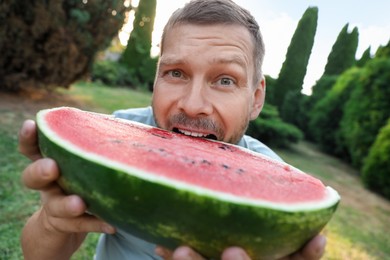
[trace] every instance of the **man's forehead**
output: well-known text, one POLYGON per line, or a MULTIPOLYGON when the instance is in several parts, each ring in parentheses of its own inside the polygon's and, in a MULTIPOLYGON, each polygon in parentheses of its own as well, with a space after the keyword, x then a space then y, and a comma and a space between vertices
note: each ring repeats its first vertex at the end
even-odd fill
MULTIPOLYGON (((243 57, 239 55, 234 54, 232 55, 221 55, 220 57, 216 56, 214 57, 210 57, 207 61, 212 64, 230 64, 234 63, 239 65, 244 66, 246 65, 245 61, 243 57)), ((186 59, 186 57, 180 57, 177 55, 167 54, 163 54, 160 59, 160 63, 165 65, 176 64, 185 64, 189 63, 190 60, 186 59)))
POLYGON ((208 24, 210 25, 187 23, 181 23, 175 25, 168 30, 165 35, 165 39, 163 39, 164 45, 168 42, 174 45, 180 45, 182 40, 189 40, 195 45, 197 44, 196 41, 214 41, 215 46, 216 45, 220 44, 223 45, 229 44, 236 45, 234 44, 249 45, 253 51, 254 45, 254 41, 249 30, 245 27, 241 25, 231 24, 208 24))

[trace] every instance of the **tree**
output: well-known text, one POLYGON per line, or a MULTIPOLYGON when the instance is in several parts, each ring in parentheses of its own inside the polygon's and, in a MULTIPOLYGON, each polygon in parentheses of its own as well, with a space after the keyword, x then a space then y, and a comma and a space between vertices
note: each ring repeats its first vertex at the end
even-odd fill
POLYGON ((356 60, 355 57, 358 44, 358 36, 359 36, 357 27, 354 27, 351 33, 348 33, 348 22, 342 29, 337 38, 328 57, 327 63, 325 67, 324 75, 339 75, 354 64, 356 60))
POLYGON ((363 53, 361 57, 357 62, 356 60, 356 66, 359 67, 364 67, 364 66, 368 61, 372 59, 371 54, 371 47, 368 47, 363 53))
MULTIPOLYGON (((312 93, 310 102, 313 107, 319 100, 325 97, 326 93, 331 89, 337 78, 337 76, 341 74, 349 68, 354 65, 356 61, 355 57, 358 44, 358 29, 355 27, 351 33, 348 33, 348 23, 342 29, 339 34, 336 40, 328 57, 324 72, 320 79, 316 83, 312 88, 312 93)), ((369 57, 370 50, 368 49, 364 54, 360 62, 362 67, 369 57)))
POLYGON ((32 1, 12 0, 0 3, 0 89, 10 91, 16 91, 41 88, 48 89, 60 86, 67 87, 75 81, 87 75, 97 52, 107 47, 122 26, 127 9, 124 5, 124 0, 101 0, 89 1, 71 0, 67 1, 41 0, 32 1))
POLYGON ((375 57, 379 58, 383 57, 384 59, 385 57, 390 58, 390 39, 386 46, 380 46, 377 50, 375 56, 375 57))
POLYGON ((349 99, 345 105, 344 112, 340 125, 340 133, 350 154, 352 163, 355 167, 360 168, 363 164, 365 158, 379 131, 379 129, 385 125, 387 120, 390 116, 390 89, 389 85, 390 79, 390 59, 386 57, 381 58, 375 58, 368 62, 364 68, 360 78, 356 83, 349 99))
POLYGON ((352 91, 359 82, 362 73, 362 69, 354 67, 346 71, 341 76, 330 76, 324 75, 320 80, 326 85, 333 85, 323 98, 316 103, 309 112, 310 117, 308 125, 311 138, 315 140, 324 151, 330 154, 335 155, 349 161, 349 155, 339 133, 340 125, 344 112, 345 103, 347 102, 350 97, 352 91))
POLYGON ((365 161, 362 171, 362 179, 365 186, 377 193, 381 194, 386 198, 390 200, 390 117, 386 125, 381 129, 374 143, 370 149, 369 153, 365 161))
POLYGON ((132 31, 128 41, 127 46, 121 57, 120 62, 128 67, 133 75, 138 78, 141 84, 144 83, 149 84, 153 82, 154 76, 156 69, 156 64, 157 60, 151 58, 150 53, 152 42, 152 34, 154 25, 154 21, 156 13, 156 0, 140 0, 139 4, 136 10, 135 17, 133 24, 133 31, 132 31))
MULTIPOLYGON (((308 7, 299 22, 293 36, 287 51, 286 58, 283 64, 277 80, 273 89, 272 100, 269 101, 278 107, 279 111, 282 107, 288 92, 301 92, 304 78, 306 74, 307 66, 311 53, 312 48, 314 43, 314 39, 317 27, 318 11, 318 7, 308 7)), ((287 119, 283 117, 283 111, 281 111, 282 119, 287 119)))
POLYGON ((273 147, 289 147, 292 143, 296 143, 302 140, 303 136, 302 132, 298 128, 293 125, 283 122, 279 116, 279 112, 276 107, 268 104, 265 104, 260 116, 253 121, 251 121, 246 132, 249 135, 264 142, 273 147))

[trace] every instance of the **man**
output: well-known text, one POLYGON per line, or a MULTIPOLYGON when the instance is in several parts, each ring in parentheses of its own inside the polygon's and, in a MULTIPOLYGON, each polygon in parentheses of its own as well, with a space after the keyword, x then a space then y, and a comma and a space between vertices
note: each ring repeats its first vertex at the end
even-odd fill
MULTIPOLYGON (((249 122, 258 116, 264 103, 265 91, 265 83, 261 69, 264 53, 264 46, 258 25, 250 13, 228 0, 199 0, 191 2, 174 13, 165 27, 161 44, 161 53, 154 88, 152 107, 118 111, 114 113, 117 117, 131 119, 195 137, 204 137, 240 145, 277 159, 281 159, 262 143, 244 135, 249 122)), ((68 259, 80 246, 88 232, 104 232, 99 241, 95 259, 204 259, 191 248, 183 246, 173 251, 143 241, 123 231, 119 230, 86 213, 86 206, 77 195, 65 196, 55 182, 60 174, 55 162, 50 159, 42 159, 37 144, 35 122, 26 120, 20 132, 20 151, 34 161, 23 172, 23 181, 27 187, 41 191, 42 206, 27 222, 22 235, 22 247, 26 259, 68 259)), ((291 256, 292 259, 317 259, 322 256, 325 245, 324 236, 317 236, 300 251, 291 256)), ((231 247, 222 252, 221 259, 249 259, 243 248, 231 247)))

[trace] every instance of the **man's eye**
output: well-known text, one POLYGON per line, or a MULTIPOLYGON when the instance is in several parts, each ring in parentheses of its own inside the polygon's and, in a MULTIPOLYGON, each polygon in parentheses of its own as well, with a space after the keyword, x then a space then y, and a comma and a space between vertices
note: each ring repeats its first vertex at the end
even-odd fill
POLYGON ((182 77, 182 72, 178 70, 172 70, 168 72, 171 77, 179 78, 182 77))
POLYGON ((234 81, 232 79, 228 78, 221 78, 219 81, 220 85, 227 86, 233 85, 234 83, 234 81))

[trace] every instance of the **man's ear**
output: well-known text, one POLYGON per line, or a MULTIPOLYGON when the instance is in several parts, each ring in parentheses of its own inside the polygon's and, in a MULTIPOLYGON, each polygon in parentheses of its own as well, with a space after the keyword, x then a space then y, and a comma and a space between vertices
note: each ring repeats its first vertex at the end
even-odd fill
POLYGON ((253 93, 254 97, 250 115, 250 119, 252 120, 256 119, 259 115, 263 107, 265 99, 266 89, 266 84, 264 76, 262 76, 262 79, 261 79, 253 93))

